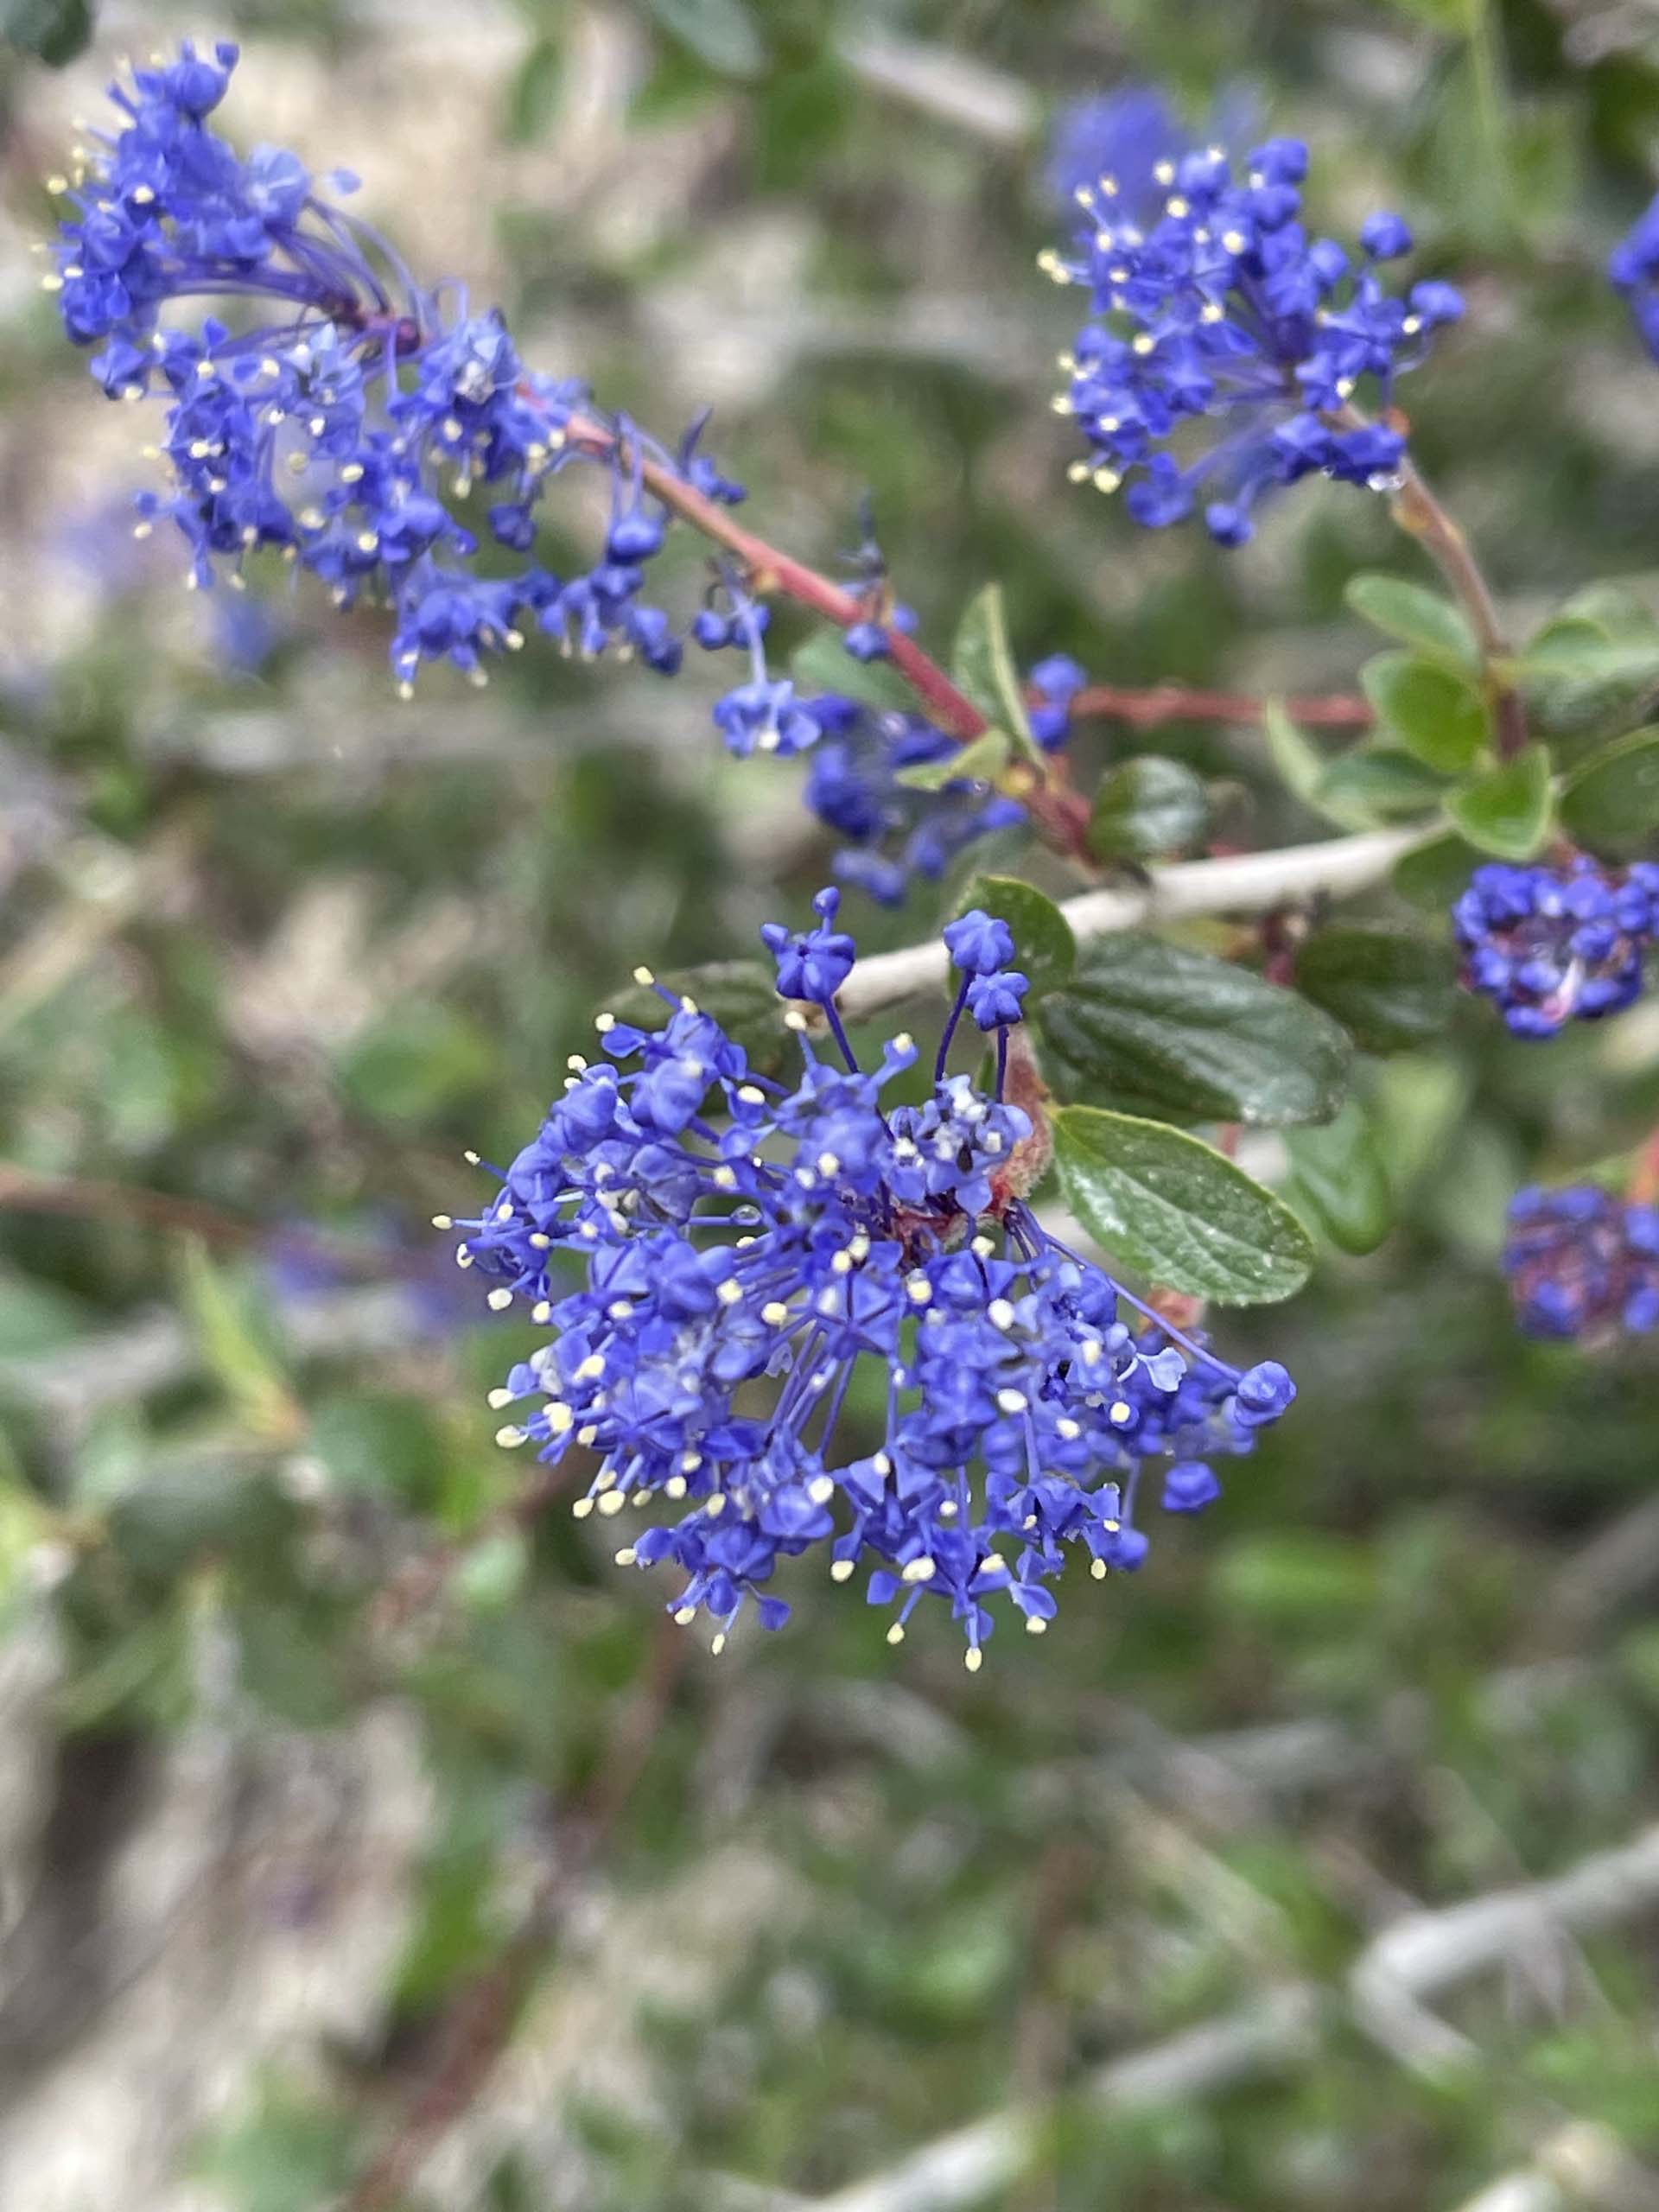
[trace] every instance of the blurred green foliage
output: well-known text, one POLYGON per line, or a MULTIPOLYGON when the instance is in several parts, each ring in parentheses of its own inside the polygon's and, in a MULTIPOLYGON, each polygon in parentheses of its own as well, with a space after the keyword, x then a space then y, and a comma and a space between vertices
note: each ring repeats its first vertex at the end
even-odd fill
MULTIPOLYGON (((388 1705, 410 1716, 429 1796, 412 1850, 412 1905, 372 2024, 350 2043, 245 2052, 241 2101, 188 2154, 233 2212, 310 2212, 334 2201, 418 2097, 446 2024, 521 1934, 526 1894, 571 1862, 512 2017, 524 2041, 558 2044, 602 1960, 603 2068, 550 2061, 553 2109, 471 2141, 461 2178, 401 2187, 426 2212, 703 2212, 727 2177, 826 2194, 1014 2099, 1045 2114, 1033 2172, 991 2200, 1013 2212, 1452 2209, 1571 2121, 1659 2170, 1652 1918, 1491 1974, 1446 2001, 1471 2044, 1462 2065, 1424 2077, 1344 2008, 1345 1976, 1370 1936, 1412 1904, 1440 1904, 1619 1844, 1655 1816, 1651 1351, 1568 1351, 1515 1334, 1495 1262, 1509 1193, 1529 1178, 1598 1171, 1659 1120, 1659 1035, 1648 1010, 1541 1055, 1461 1006, 1447 1039, 1433 909, 1466 848, 1315 931, 1300 979, 1361 1041, 1360 1105, 1289 1147, 1298 1207, 1322 1239, 1314 1287, 1268 1314, 1229 1317, 1240 1354, 1281 1357, 1301 1398, 1202 1525, 1170 1525, 1139 1580, 1073 1592, 1055 1629, 965 1678, 943 1631, 897 1652, 845 1593, 797 1577, 787 1631, 667 1677, 658 1592, 617 1573, 591 1524, 512 1510, 523 1470, 494 1451, 482 1394, 531 1338, 449 1279, 434 1211, 467 1210, 466 1147, 509 1156, 532 1126, 595 1007, 640 959, 667 970, 752 953, 756 925, 821 880, 825 852, 794 804, 788 767, 734 767, 707 728, 702 672, 671 690, 527 651, 480 697, 431 683, 401 712, 384 682, 382 636, 302 593, 251 663, 227 658, 213 609, 181 608, 165 563, 133 565, 118 521, 88 582, 63 556, 79 442, 109 428, 44 314, 8 306, 0 391, 20 427, 7 563, 55 566, 63 619, 21 626, 7 651, 0 725, 11 875, 0 925, 0 1573, 19 1646, 55 1624, 52 1731, 188 1741, 209 1719, 251 1739, 335 1739, 388 1705), (1266 2080, 1105 2113, 1085 2086, 1097 2066, 1304 1980, 1329 1999, 1312 2045, 1266 2080), (1355 931, 1421 937, 1378 982, 1344 962, 1355 931), (613 1779, 639 1771, 582 1871, 613 1779)), ((693 365, 723 365, 716 447, 752 486, 752 509, 793 550, 832 563, 868 488, 901 591, 940 643, 988 580, 1001 582, 1014 655, 1065 651, 1113 682, 1351 690, 1375 639, 1344 591, 1364 570, 1418 582, 1378 505, 1311 487, 1244 554, 1137 531, 1109 503, 1065 486, 1065 442, 1044 407, 1066 303, 1035 277, 1044 118, 1085 87, 1147 77, 1314 141, 1316 200, 1334 224, 1376 201, 1471 295, 1467 327, 1414 384, 1413 439, 1525 637, 1581 584, 1623 578, 1644 620, 1659 606, 1659 383, 1627 334, 1599 265, 1653 183, 1659 30, 1600 0, 1074 0, 995 9, 668 0, 629 10, 527 0, 436 28, 315 0, 226 8, 252 48, 327 73, 311 151, 362 170, 375 209, 422 264, 458 193, 477 251, 549 366, 672 426, 693 365), (410 181, 387 118, 418 140, 435 54, 479 132, 469 174, 410 181)), ((1163 791, 1130 764, 1175 756, 1211 787, 1216 836, 1267 844, 1462 771, 1416 741, 1412 687, 1370 683, 1403 750, 1371 751, 1331 780, 1318 735, 1210 724, 1079 738, 1080 781, 1109 764, 1121 836, 1163 791)), ((56 92, 8 63, 10 207, 20 234, 45 219, 31 181, 56 92)), ((1652 739, 1576 790, 1586 815, 1628 820, 1652 739)), ((1653 671, 1599 663, 1596 728, 1637 728, 1653 671)), ((1512 793, 1471 804, 1469 836, 1525 840, 1512 793)), ((1570 759, 1583 693, 1531 673, 1570 759)), ((909 941, 935 913, 858 918, 873 945, 909 941)))

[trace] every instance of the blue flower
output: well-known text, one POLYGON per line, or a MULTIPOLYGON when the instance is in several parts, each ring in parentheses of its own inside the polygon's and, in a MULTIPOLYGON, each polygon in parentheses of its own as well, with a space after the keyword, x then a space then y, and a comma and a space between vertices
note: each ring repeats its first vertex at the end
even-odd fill
MULTIPOLYGON (((565 1091, 463 1236, 457 1257, 490 1282, 493 1307, 523 1300, 549 1338, 491 1397, 497 1408, 520 1408, 499 1439, 557 1465, 573 1455, 578 1516, 651 1514, 615 1554, 620 1564, 675 1571, 670 1610, 684 1624, 707 1615, 718 1650, 746 1605, 774 1628, 789 1611, 771 1588, 780 1560, 816 1550, 838 1584, 862 1572, 868 1602, 893 1611, 893 1643, 925 1599, 947 1605, 975 1669, 1002 1606, 1040 1633, 1056 1611, 1053 1588, 1069 1558, 1082 1556, 1096 1577, 1140 1566, 1147 1544, 1136 1522, 1145 1464, 1168 1459, 1163 1504, 1192 1512, 1218 1492, 1209 1459, 1246 1451, 1294 1393, 1271 1362, 1242 1375, 1053 1237, 1026 1202, 1046 1147, 1026 1110, 943 1065, 923 1103, 893 1104, 890 1088, 918 1057, 908 1035, 892 1039, 872 1069, 860 1065, 833 1015, 851 960, 832 892, 820 895, 810 931, 766 930, 784 991, 823 1007, 836 1050, 821 1058, 808 1015, 791 1011, 803 1058, 792 1084, 759 1075, 715 1020, 664 990, 666 1026, 652 1033, 601 1016, 602 1061, 574 1058, 565 1091), (860 1370, 878 1381, 880 1442, 842 1424, 860 1370)), ((958 934, 958 961, 1000 948, 982 916, 958 934)), ((975 984, 1011 989, 1018 976, 965 968, 957 1009, 975 984)))
POLYGON ((1659 865, 1637 862, 1624 871, 1607 870, 1588 856, 1578 855, 1566 867, 1542 863, 1522 867, 1495 862, 1480 866, 1452 910, 1456 936, 1464 953, 1463 982, 1497 1004, 1511 1033, 1534 1039, 1555 1036, 1569 1019, 1594 1020, 1625 1009, 1641 992, 1644 952, 1659 927, 1659 865))
POLYGON ((1139 522, 1161 527, 1187 517, 1202 499, 1206 525, 1219 543, 1237 545, 1252 534, 1255 506, 1265 494, 1315 472, 1371 488, 1388 488, 1404 454, 1404 439, 1392 428, 1357 419, 1351 401, 1363 388, 1387 409, 1396 377, 1421 360, 1433 330, 1462 314, 1460 298, 1447 284, 1419 283, 1402 300, 1384 289, 1376 265, 1406 250, 1410 232, 1396 215, 1376 214, 1363 226, 1359 264, 1334 240, 1309 237, 1299 219, 1307 152, 1298 140, 1273 139, 1249 154, 1240 181, 1218 149, 1162 156, 1151 167, 1160 200, 1153 203, 1136 179, 1107 175, 1079 181, 1073 194, 1085 218, 1070 257, 1050 251, 1042 261, 1056 281, 1087 289, 1090 316, 1063 363, 1071 380, 1055 406, 1077 420, 1090 450, 1071 474, 1109 492, 1128 480, 1127 506, 1139 522), (1182 423, 1204 417, 1223 424, 1222 433, 1189 461, 1178 461, 1169 442, 1182 423))
POLYGON ((1659 360, 1659 196, 1656 196, 1609 259, 1606 271, 1611 285, 1627 300, 1644 344, 1656 360, 1659 360))
POLYGON ((1047 752, 1060 749, 1070 737, 1072 702, 1088 682, 1085 671, 1075 659, 1062 654, 1049 657, 1032 667, 1028 682, 1039 696, 1027 712, 1033 739, 1047 752))
POLYGON ((264 146, 244 159, 203 120, 222 99, 238 55, 227 44, 202 57, 187 42, 176 58, 111 88, 120 127, 92 137, 84 167, 60 186, 73 213, 60 224, 52 276, 69 337, 97 350, 90 365, 111 396, 163 395, 168 491, 142 503, 140 531, 166 518, 181 531, 191 554, 190 582, 205 586, 266 547, 321 577, 342 607, 372 598, 392 607, 391 664, 406 693, 423 663, 447 658, 481 682, 487 657, 521 645, 531 625, 585 658, 615 651, 672 674, 682 644, 667 614, 642 602, 646 567, 664 544, 667 513, 640 483, 645 457, 709 497, 734 503, 743 493, 696 449, 701 417, 671 454, 626 418, 602 415, 582 385, 527 371, 499 315, 471 313, 453 287, 421 288, 387 243, 320 189, 292 152, 264 146), (601 559, 587 573, 561 581, 532 562, 542 498, 555 476, 574 465, 601 467, 610 477, 611 515, 601 559), (505 575, 479 572, 480 538, 456 511, 478 486, 489 488, 488 536, 526 564, 505 575), (207 313, 194 329, 163 319, 181 304, 216 308, 235 300, 234 321, 207 313))
POLYGON ((1528 1188, 1517 1193, 1510 1206, 1508 1238, 1503 1260, 1520 1326, 1529 1335, 1563 1339, 1605 1334, 1619 1327, 1643 1333, 1659 1325, 1659 1208, 1625 1202, 1594 1185, 1550 1189, 1528 1188))
POLYGON ((944 927, 942 937, 954 965, 973 976, 987 976, 1008 964, 1014 957, 1014 939, 1007 923, 975 908, 944 927))

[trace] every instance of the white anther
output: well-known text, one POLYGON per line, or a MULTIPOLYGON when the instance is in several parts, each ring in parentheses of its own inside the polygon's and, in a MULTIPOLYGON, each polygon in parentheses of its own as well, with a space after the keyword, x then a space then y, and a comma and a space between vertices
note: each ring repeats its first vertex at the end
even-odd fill
POLYGON ((901 1580, 911 1584, 921 1584, 932 1580, 937 1572, 936 1563, 931 1556, 924 1555, 907 1563, 901 1571, 901 1580))

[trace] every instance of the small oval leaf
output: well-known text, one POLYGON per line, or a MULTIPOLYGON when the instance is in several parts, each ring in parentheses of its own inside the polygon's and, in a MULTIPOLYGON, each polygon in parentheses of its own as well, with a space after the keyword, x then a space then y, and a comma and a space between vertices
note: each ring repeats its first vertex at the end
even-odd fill
POLYGON ((1163 1123, 1076 1105, 1056 1109, 1052 1116, 1059 1179, 1069 1208, 1109 1253, 1153 1281, 1185 1294, 1235 1306, 1274 1302, 1292 1295, 1307 1280, 1315 1255, 1305 1228, 1282 1201, 1202 1140, 1163 1123))
POLYGON ((1414 757, 1433 770, 1449 774, 1460 773, 1473 766, 1489 740, 1489 711, 1475 684, 1465 676, 1403 650, 1375 656, 1361 671, 1361 684, 1382 726, 1414 757))
POLYGON ((1389 575, 1370 572, 1352 577, 1344 594, 1351 610, 1374 627, 1451 668, 1476 669, 1479 664, 1479 652, 1466 619, 1450 601, 1421 586, 1389 575))
POLYGON ((1446 796, 1446 813, 1465 838, 1484 852, 1517 862, 1533 857, 1549 836, 1552 819, 1551 764, 1548 749, 1541 744, 1532 744, 1511 760, 1456 787, 1446 796))
POLYGON ((1232 964, 1133 931, 1102 939, 1080 956, 1071 982, 1044 1001, 1039 1014, 1045 1070, 1059 1095, 1070 1100, 1106 1100, 1131 1109, 1185 1121, 1219 1120, 1270 1125, 1328 1119, 1345 1096, 1352 1051, 1344 1030, 1306 1000, 1232 964))
POLYGON ((1124 761, 1106 774, 1096 792, 1088 833, 1089 849, 1097 859, 1145 858, 1189 849, 1202 838, 1209 820, 1209 804, 1201 779, 1185 764, 1163 756, 1149 755, 1124 761))

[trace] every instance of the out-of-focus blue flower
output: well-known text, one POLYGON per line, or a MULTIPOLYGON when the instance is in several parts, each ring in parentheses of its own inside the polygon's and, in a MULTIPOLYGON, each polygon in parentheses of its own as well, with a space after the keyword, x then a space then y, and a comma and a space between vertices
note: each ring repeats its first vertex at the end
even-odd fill
POLYGON ((1529 1188, 1518 1192, 1510 1206, 1508 1238, 1503 1260, 1520 1325, 1530 1335, 1562 1339, 1604 1334, 1618 1327, 1642 1333, 1659 1325, 1659 1208, 1627 1202, 1593 1185, 1553 1189, 1529 1188))
POLYGON ((392 667, 406 690, 423 663, 445 658, 480 681, 488 656, 519 645, 533 626, 585 658, 614 651, 672 674, 682 646, 667 615, 641 601, 646 566, 664 543, 666 512, 641 486, 645 455, 710 498, 733 502, 743 493, 696 449, 701 420, 671 454, 630 422, 599 413, 584 385, 529 372, 499 315, 471 313, 455 287, 422 288, 388 245, 319 187, 291 152, 260 147, 245 159, 205 124, 227 87, 237 49, 223 43, 205 58, 187 43, 175 62, 142 70, 111 89, 120 127, 92 136, 75 175, 59 181, 72 212, 60 225, 53 276, 68 335, 95 350, 92 370, 111 396, 136 400, 158 390, 165 400, 168 490, 142 502, 141 532, 168 518, 191 549, 190 582, 205 586, 267 546, 324 580, 340 607, 384 600, 393 609, 392 667), (485 531, 499 550, 529 556, 546 485, 575 463, 603 468, 611 478, 611 514, 602 559, 588 573, 562 581, 531 561, 499 575, 480 572, 480 535, 461 513, 476 487, 488 493, 485 531), (180 306, 209 310, 194 327, 168 319, 180 306), (572 438, 578 420, 605 435, 572 438))
POLYGON ((1405 448, 1395 429, 1356 418, 1351 402, 1363 391, 1387 408, 1396 377, 1421 360, 1433 330, 1462 314, 1461 299, 1448 284, 1420 283, 1402 299, 1383 288, 1378 264, 1407 249, 1410 232, 1396 215, 1375 214, 1363 227, 1359 261, 1332 239, 1310 237, 1299 219, 1307 151, 1298 140, 1271 139, 1249 155, 1238 181, 1220 149, 1162 152, 1143 167, 1168 120, 1159 102, 1142 93, 1126 111, 1127 175, 1107 170, 1077 182, 1073 195, 1084 215, 1071 253, 1046 252, 1042 263, 1056 281, 1087 289, 1090 315, 1063 363, 1071 380, 1055 407, 1075 417, 1090 450, 1071 474, 1109 492, 1127 481, 1128 512, 1151 527, 1179 521, 1201 504, 1206 525, 1218 543, 1238 545, 1252 534, 1255 508, 1264 495, 1314 472, 1376 489, 1389 486, 1405 448), (1185 460, 1171 444, 1181 425, 1203 419, 1222 427, 1185 460))
MULTIPOLYGON (((774 1628, 789 1610, 769 1589, 779 1559, 817 1548, 837 1583, 866 1571, 868 1602, 896 1609, 892 1643, 925 1597, 948 1604, 975 1669, 1001 1603, 1039 1632, 1057 1610, 1051 1587, 1074 1554, 1097 1576, 1140 1565, 1147 1542, 1136 1523, 1143 1465, 1172 1459, 1162 1500, 1171 1511, 1195 1511, 1217 1492, 1208 1456, 1245 1452, 1294 1395, 1285 1371, 1270 1362, 1241 1375, 1052 1238, 1026 1203, 1046 1148, 1026 1111, 943 1066, 925 1104, 893 1105, 883 1095, 918 1055, 908 1035, 891 1039, 871 1071, 859 1065, 834 1013, 851 960, 830 892, 808 932, 767 929, 782 991, 822 1007, 838 1057, 819 1058, 807 1014, 792 1012, 804 1062, 792 1085, 758 1075, 717 1021, 665 990, 667 1026, 653 1033, 601 1016, 602 1062, 574 1058, 566 1090, 480 1218, 464 1223, 459 1260, 490 1281, 492 1306, 524 1300, 550 1340, 511 1373, 493 1404, 524 1407, 499 1436, 554 1464, 577 1452, 577 1516, 674 1509, 627 1538, 618 1563, 677 1569, 676 1618, 711 1618, 718 1650, 746 1603, 774 1628), (861 1363, 880 1378, 887 1406, 877 1449, 842 1432, 841 1413, 861 1363)), ((964 987, 1019 996, 1000 925, 978 913, 953 926, 964 987)))
POLYGON ((807 703, 819 732, 804 794, 809 808, 846 842, 834 860, 836 874, 882 905, 899 906, 915 878, 938 881, 960 851, 977 840, 1026 821, 1022 804, 976 778, 953 779, 938 791, 923 791, 898 780, 902 768, 944 761, 961 749, 957 742, 919 715, 874 709, 840 695, 823 695, 807 703))
POLYGON ((1607 266, 1608 280, 1628 302, 1641 336, 1650 354, 1659 362, 1659 195, 1655 198, 1611 256, 1607 266))
POLYGON ((1607 870, 1585 855, 1567 865, 1487 863, 1478 868, 1452 911, 1456 935, 1464 953, 1463 980, 1466 987, 1492 999, 1513 1034, 1533 1039, 1553 1038, 1570 1019, 1596 1020, 1627 1008, 1642 989, 1644 954, 1659 928, 1659 864, 1637 863, 1624 871, 1607 870))
POLYGON ((1069 656, 1062 654, 1049 657, 1032 667, 1028 682, 1039 697, 1029 706, 1028 719, 1033 737, 1045 751, 1055 751, 1063 747, 1070 737, 1073 700, 1087 683, 1087 675, 1079 664, 1069 656))

